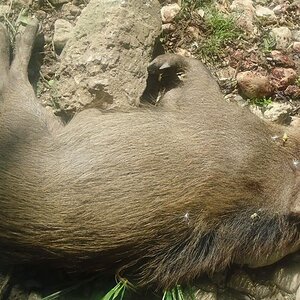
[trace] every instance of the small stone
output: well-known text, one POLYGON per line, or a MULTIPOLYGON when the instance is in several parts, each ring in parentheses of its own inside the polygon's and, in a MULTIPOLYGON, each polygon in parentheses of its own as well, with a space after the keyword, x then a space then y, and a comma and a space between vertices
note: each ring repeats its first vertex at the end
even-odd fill
POLYGON ((258 72, 252 71, 244 71, 246 72, 241 72, 237 74, 237 78, 236 76, 238 86, 242 94, 251 99, 252 98, 259 98, 270 95, 272 92, 272 87, 270 83, 270 79, 269 76, 264 75, 258 72))
POLYGON ((292 31, 292 39, 297 42, 300 42, 300 30, 296 30, 292 31))
POLYGON ((275 63, 276 65, 284 67, 295 67, 295 63, 289 56, 284 54, 281 52, 277 50, 273 50, 272 52, 271 50, 271 55, 272 59, 275 63))
POLYGON ((47 17, 47 13, 45 11, 41 10, 37 10, 35 13, 35 16, 40 20, 45 19, 47 17))
POLYGON ((44 37, 45 44, 48 44, 52 42, 52 38, 49 34, 45 34, 44 37))
POLYGON ((274 68, 271 72, 271 82, 273 87, 277 90, 281 90, 286 89, 288 85, 293 84, 297 78, 297 74, 295 70, 291 68, 284 68, 276 67, 278 68, 274 68))
POLYGON ((175 50, 175 54, 176 54, 186 57, 192 57, 191 51, 190 53, 188 50, 182 48, 178 48, 175 50))
POLYGON ((81 11, 79 7, 71 3, 67 3, 63 5, 61 10, 64 14, 65 16, 68 15, 76 16, 80 15, 81 11))
POLYGON ((21 5, 22 6, 31 6, 33 4, 33 0, 19 0, 15 1, 16 3, 21 5))
POLYGON ((69 2, 69 0, 49 0, 52 5, 54 5, 54 6, 63 4, 69 2))
POLYGON ((283 8, 282 5, 278 4, 280 5, 276 5, 273 9, 273 13, 274 11, 275 15, 278 15, 282 13, 283 12, 283 8))
POLYGON ((78 5, 82 4, 82 0, 73 0, 72 3, 73 5, 80 6, 78 5))
POLYGON ((275 39, 276 43, 276 49, 285 49, 288 47, 291 42, 292 36, 292 34, 289 28, 287 27, 276 27, 278 28, 273 28, 270 33, 271 36, 275 39))
POLYGON ((54 33, 53 42, 56 50, 59 54, 61 52, 65 45, 72 35, 73 29, 73 28, 72 24, 65 20, 61 19, 57 19, 55 22, 54 27, 54 33))
POLYGON ((235 95, 231 93, 228 94, 227 94, 224 96, 224 100, 229 103, 232 102, 234 102, 235 98, 235 95))
POLYGON ((294 116, 291 117, 292 120, 290 124, 290 126, 297 128, 299 128, 300 126, 300 117, 294 116))
POLYGON ((234 77, 236 70, 230 66, 223 68, 216 72, 218 73, 216 74, 220 81, 221 80, 232 79, 234 77))
POLYGON ((197 40, 201 34, 198 28, 194 26, 189 26, 187 29, 188 32, 197 40))
POLYGON ((198 15, 202 18, 204 17, 205 13, 206 12, 202 9, 199 9, 196 11, 198 15))
POLYGON ((256 10, 255 12, 257 17, 260 19, 266 20, 268 21, 272 21, 276 20, 276 17, 274 11, 266 7, 259 5, 257 5, 256 10))
POLYGON ((162 1, 164 0, 158 0, 161 2, 167 4, 171 4, 176 3, 181 4, 178 2, 181 2, 181 0, 168 0, 162 1))
POLYGON ((254 17, 255 11, 252 0, 234 0, 230 6, 231 11, 233 12, 237 19, 236 20, 237 25, 239 26, 246 31, 250 33, 252 33, 253 32, 255 28, 254 23, 254 17))
POLYGON ((239 95, 235 95, 233 99, 235 99, 233 100, 239 104, 239 105, 244 106, 248 103, 243 99, 243 97, 239 95))
POLYGON ((300 53, 300 42, 294 42, 293 45, 293 50, 298 53, 300 53))
POLYGON ((172 4, 166 5, 161 8, 161 12, 162 22, 165 23, 169 23, 173 22, 176 16, 179 12, 180 10, 180 6, 176 3, 172 4))
POLYGON ((165 23, 167 24, 162 24, 162 31, 168 33, 174 31, 176 29, 174 24, 170 23, 165 23))
POLYGON ((273 122, 284 125, 290 124, 291 120, 290 114, 292 111, 292 106, 288 103, 281 103, 273 102, 273 103, 267 106, 264 112, 264 118, 265 118, 273 122))
POLYGON ((10 9, 11 8, 7 5, 0 5, 0 16, 3 16, 7 14, 8 12, 9 14, 10 9))
POLYGON ((80 15, 81 11, 82 10, 77 7, 78 6, 72 5, 72 8, 71 6, 70 11, 71 15, 76 16, 80 15))
POLYGON ((293 3, 289 3, 288 6, 289 11, 293 11, 297 17, 298 16, 300 15, 300 0, 291 0, 286 2, 291 2, 293 3))
POLYGON ((299 100, 300 98, 300 87, 296 85, 290 85, 284 90, 286 91, 284 91, 286 95, 295 100, 299 100))

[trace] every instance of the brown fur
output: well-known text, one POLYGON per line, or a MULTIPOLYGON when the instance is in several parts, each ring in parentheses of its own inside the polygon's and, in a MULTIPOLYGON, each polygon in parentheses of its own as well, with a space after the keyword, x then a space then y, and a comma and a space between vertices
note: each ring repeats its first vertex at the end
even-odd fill
POLYGON ((16 55, 9 72, 7 68, 8 57, 5 29, 0 29, 0 69, 2 84, 0 111, 0 262, 10 264, 49 264, 76 270, 117 272, 142 284, 155 284, 165 288, 177 283, 191 280, 201 274, 221 271, 233 262, 254 265, 268 264, 299 248, 299 171, 293 161, 300 158, 298 133, 289 132, 287 142, 281 140, 287 128, 270 126, 246 110, 225 102, 216 83, 203 65, 198 61, 173 55, 161 55, 148 67, 151 73, 158 74, 160 66, 167 62, 175 72, 182 70, 185 74, 182 83, 167 92, 158 106, 149 105, 126 112, 106 113, 91 109, 81 112, 64 127, 40 106, 27 79, 26 70, 37 25, 34 21, 17 44, 16 55))

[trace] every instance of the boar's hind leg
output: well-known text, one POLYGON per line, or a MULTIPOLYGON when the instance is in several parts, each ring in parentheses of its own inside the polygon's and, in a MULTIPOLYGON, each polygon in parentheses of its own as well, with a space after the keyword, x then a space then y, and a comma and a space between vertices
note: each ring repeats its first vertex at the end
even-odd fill
POLYGON ((23 34, 18 34, 16 38, 15 52, 15 56, 11 67, 11 71, 16 77, 20 77, 23 81, 28 81, 28 73, 27 75, 29 60, 30 60, 32 48, 34 43, 39 24, 37 19, 32 19, 28 25, 27 25, 23 34))
POLYGON ((0 91, 1 91, 5 81, 7 80, 8 73, 9 67, 9 46, 10 46, 9 42, 9 38, 5 27, 0 22, 0 91))
POLYGON ((28 78, 28 66, 30 59, 32 50, 39 25, 38 19, 32 19, 22 34, 19 33, 16 38, 15 53, 10 69, 8 79, 3 96, 6 101, 7 99, 6 110, 7 113, 5 117, 8 121, 17 119, 22 120, 24 127, 28 128, 32 131, 31 136, 33 137, 35 133, 34 132, 40 131, 42 135, 48 133, 53 134, 57 132, 57 130, 63 127, 62 122, 40 104, 36 97, 28 78))

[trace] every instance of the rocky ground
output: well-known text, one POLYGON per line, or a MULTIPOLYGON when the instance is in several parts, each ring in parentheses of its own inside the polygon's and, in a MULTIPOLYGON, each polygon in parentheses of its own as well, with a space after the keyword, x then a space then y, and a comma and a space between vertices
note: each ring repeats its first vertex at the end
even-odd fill
MULTIPOLYGON (((243 106, 247 106, 260 117, 279 123, 289 125, 300 116, 300 0, 236 0, 232 1, 226 0, 213 1, 203 0, 161 1, 162 32, 160 39, 165 51, 198 58, 205 62, 217 79, 227 101, 233 101, 243 106)), ((63 49, 70 38, 83 10, 89 2, 88 0, 2 0, 0 4, 0 21, 5 22, 13 37, 20 26, 26 25, 29 17, 34 15, 41 21, 45 44, 37 89, 37 93, 44 105, 48 106, 57 114, 67 119, 79 109, 89 107, 90 103, 74 106, 68 102, 61 101, 57 85, 62 76, 60 72, 63 49)), ((237 269, 225 276, 219 276, 200 285, 196 294, 196 299, 300 299, 300 260, 298 255, 285 263, 281 263, 272 268, 266 268, 255 271, 244 269, 237 269)), ((41 299, 40 293, 23 293, 14 286, 10 291, 10 299, 41 299)), ((87 296, 61 296, 46 299, 93 299, 91 295, 91 287, 89 287, 87 296)), ((7 287, 10 278, 4 276, 0 288, 0 295, 7 287)), ((26 278, 26 285, 38 290, 40 286, 26 278)), ((101 102, 101 108, 107 108, 101 102)))
POLYGON ((165 1, 166 5, 162 8, 163 34, 164 43, 166 50, 189 56, 194 56, 205 61, 218 79, 227 101, 235 101, 243 105, 249 104, 251 109, 261 117, 281 123, 288 124, 292 121, 291 116, 297 115, 299 109, 300 91, 300 1, 284 1, 280 0, 274 1, 245 1, 241 0, 229 1, 220 1, 212 8, 209 1, 181 1, 181 7, 179 1, 165 1), (220 22, 224 25, 223 30, 218 29, 220 22))

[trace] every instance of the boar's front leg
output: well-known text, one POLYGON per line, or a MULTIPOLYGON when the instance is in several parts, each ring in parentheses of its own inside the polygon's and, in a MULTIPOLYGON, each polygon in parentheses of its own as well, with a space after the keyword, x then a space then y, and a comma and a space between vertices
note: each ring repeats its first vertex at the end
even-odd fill
POLYGON ((15 54, 11 66, 9 66, 9 48, 8 35, 2 24, 0 33, 1 43, 0 54, 1 76, 1 102, 0 106, 1 114, 0 121, 2 138, 7 139, 7 136, 14 136, 19 139, 37 139, 41 136, 55 132, 61 126, 60 122, 39 103, 36 98, 32 87, 28 79, 28 66, 32 50, 39 24, 36 19, 32 19, 25 29, 23 34, 18 34, 16 38, 15 54))

